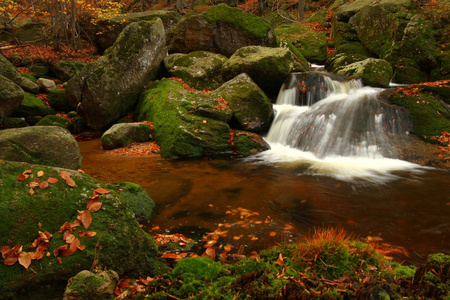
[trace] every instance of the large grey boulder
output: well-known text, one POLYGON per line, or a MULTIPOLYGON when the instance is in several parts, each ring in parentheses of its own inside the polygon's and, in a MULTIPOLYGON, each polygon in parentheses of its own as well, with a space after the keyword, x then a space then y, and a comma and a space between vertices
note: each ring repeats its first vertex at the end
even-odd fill
POLYGON ((190 16, 183 19, 175 26, 168 30, 167 35, 169 53, 189 53, 195 51, 203 50, 222 54, 228 57, 241 47, 252 45, 273 46, 275 41, 271 24, 263 19, 242 11, 237 8, 232 8, 224 4, 219 4, 200 14, 190 16))
POLYGON ((15 83, 4 76, 0 74, 0 119, 5 118, 11 116, 13 112, 20 104, 24 98, 24 91, 15 83))
POLYGON ((253 46, 248 46, 238 49, 223 66, 222 71, 222 76, 225 82, 226 81, 230 80, 242 73, 248 74, 253 81, 268 95, 276 95, 279 91, 284 81, 294 68, 294 56, 289 49, 282 47, 273 48, 269 47, 253 46))
POLYGON ((341 67, 336 70, 336 74, 358 77, 362 79, 363 83, 366 85, 377 87, 388 87, 390 82, 393 75, 393 70, 390 64, 386 60, 371 58, 369 58, 362 61, 357 62, 341 67))
POLYGON ((218 88, 223 83, 221 73, 222 66, 226 62, 227 58, 223 55, 205 51, 196 51, 188 54, 177 53, 169 55, 164 59, 164 64, 169 74, 172 76, 180 78, 191 87, 200 90, 212 90, 218 88))
POLYGON ((114 125, 103 134, 101 138, 101 141, 103 149, 108 150, 120 147, 123 147, 134 142, 145 142, 150 140, 151 136, 151 129, 149 125, 145 123, 120 123, 114 125))
POLYGON ((81 166, 81 154, 77 143, 69 131, 57 126, 35 126, 29 127, 0 130, 0 158, 4 160, 27 162, 30 163, 74 169, 79 169, 81 166))
POLYGON ((166 48, 164 27, 160 18, 152 21, 143 21, 132 23, 125 28, 107 54, 101 57, 95 62, 89 65, 80 73, 76 75, 67 83, 66 92, 66 98, 72 107, 76 108, 78 113, 92 129, 100 129, 109 125, 133 109, 143 88, 150 80, 154 79, 167 52, 166 48))

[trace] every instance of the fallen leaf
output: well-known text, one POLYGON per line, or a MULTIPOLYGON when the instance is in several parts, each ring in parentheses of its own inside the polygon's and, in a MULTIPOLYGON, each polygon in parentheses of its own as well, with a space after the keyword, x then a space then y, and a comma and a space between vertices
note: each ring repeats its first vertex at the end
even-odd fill
POLYGON ((75 187, 76 185, 75 181, 73 179, 69 177, 70 178, 65 179, 67 185, 71 187, 75 187))
POLYGON ((105 194, 110 193, 110 191, 100 187, 100 188, 95 189, 94 192, 98 193, 99 194, 105 194))
POLYGON ((59 180, 58 179, 54 177, 51 177, 47 179, 47 182, 51 184, 57 183, 59 180))
POLYGON ((15 264, 18 260, 18 255, 15 253, 11 254, 2 262, 6 265, 10 266, 15 264))
POLYGON ((53 254, 56 258, 59 254, 59 252, 63 251, 67 249, 68 249, 68 245, 66 244, 64 245, 63 245, 53 250, 53 254))
POLYGON ((280 253, 278 258, 276 262, 274 263, 280 266, 282 266, 284 262, 284 260, 282 254, 283 253, 280 253))
POLYGON ((70 173, 69 173, 66 171, 61 171, 60 176, 62 179, 66 180, 71 177, 70 173))
POLYGON ((36 178, 36 179, 33 180, 28 183, 30 184, 28 184, 30 188, 34 188, 39 187, 40 183, 40 180, 36 178))
POLYGON ((88 210, 91 212, 97 212, 101 207, 102 206, 102 202, 94 202, 89 206, 88 210))
POLYGON ((62 259, 59 257, 57 257, 57 261, 60 266, 62 263, 62 259))
POLYGON ((37 172, 37 177, 42 177, 44 175, 44 171, 41 170, 37 172))
POLYGON ((73 242, 75 239, 75 235, 71 234, 70 234, 65 238, 65 242, 69 244, 73 242))
POLYGON ((33 188, 30 188, 28 192, 30 196, 33 196, 35 193, 33 188))
POLYGON ((202 257, 205 256, 209 257, 210 259, 214 260, 216 256, 215 249, 213 248, 207 248, 203 254, 202 253, 202 257))
POLYGON ((31 257, 30 253, 26 252, 21 252, 18 259, 20 265, 21 265, 27 269, 28 269, 31 263, 31 257))
POLYGON ((92 237, 96 235, 97 233, 98 232, 91 231, 87 231, 86 233, 85 231, 85 236, 88 237, 92 237))
POLYGON ((92 217, 89 211, 85 210, 80 212, 78 217, 81 222, 86 229, 91 225, 92 221, 92 217))
POLYGON ((30 177, 24 174, 21 174, 17 176, 17 180, 22 181, 23 181, 27 178, 30 177))
POLYGON ((252 256, 251 254, 250 258, 256 260, 258 262, 260 262, 260 258, 259 254, 255 251, 253 251, 251 252, 252 256))
POLYGON ((39 186, 41 190, 42 190, 46 189, 49 185, 48 181, 45 181, 41 182, 39 186))
POLYGON ((269 233, 269 234, 270 237, 274 237, 278 234, 277 233, 273 231, 269 233))
POLYGON ((158 230, 161 228, 159 226, 155 226, 150 229, 152 230, 158 230))

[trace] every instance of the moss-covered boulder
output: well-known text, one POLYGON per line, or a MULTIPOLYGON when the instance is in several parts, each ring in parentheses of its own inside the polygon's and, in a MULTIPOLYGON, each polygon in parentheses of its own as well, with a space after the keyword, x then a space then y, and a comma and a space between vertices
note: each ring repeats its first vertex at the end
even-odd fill
POLYGON ((230 80, 225 83, 213 93, 213 96, 217 96, 221 97, 227 101, 229 106, 233 113, 233 117, 230 123, 234 128, 247 131, 259 133, 266 131, 270 126, 274 115, 272 105, 270 101, 264 93, 252 80, 247 74, 243 73, 230 80))
POLYGON ((150 10, 142 12, 133 12, 121 15, 118 15, 111 18, 100 20, 96 20, 94 21, 86 19, 81 21, 80 25, 83 29, 83 33, 87 35, 88 39, 92 41, 99 53, 103 54, 105 50, 112 46, 124 28, 130 24, 130 23, 142 21, 151 21, 158 18, 162 20, 165 30, 167 30, 173 26, 179 21, 180 17, 179 13, 173 10, 150 10))
POLYGON ((242 73, 246 73, 267 95, 276 95, 279 91, 282 84, 294 68, 294 55, 289 49, 281 47, 276 48, 256 46, 249 46, 238 49, 223 66, 221 72, 223 80, 226 81, 230 80, 242 73))
POLYGON ((73 109, 72 108, 68 102, 65 97, 65 89, 55 89, 50 92, 47 96, 47 100, 51 107, 56 111, 69 112, 73 109))
POLYGON ((364 84, 367 85, 377 87, 388 87, 393 74, 393 70, 391 66, 388 61, 373 58, 369 58, 362 61, 353 63, 337 69, 335 73, 342 75, 353 76, 358 77, 362 79, 364 84))
POLYGON ((132 210, 137 221, 141 224, 148 222, 154 214, 155 210, 155 203, 150 197, 147 193, 144 188, 137 184, 130 182, 117 182, 113 183, 108 183, 108 187, 116 191, 120 195, 127 200, 127 202, 131 210, 132 210))
POLYGON ((2 75, 15 83, 25 90, 25 91, 37 94, 39 91, 39 86, 35 83, 21 76, 16 67, 2 55, 0 53, 0 75, 2 75))
POLYGON ((58 126, 63 128, 71 132, 72 126, 70 122, 67 118, 65 118, 60 116, 54 115, 47 115, 40 120, 34 125, 39 126, 58 126))
POLYGON ((5 160, 18 161, 51 166, 55 166, 73 169, 78 169, 81 165, 81 157, 78 145, 76 141, 68 131, 60 127, 54 126, 35 126, 13 129, 7 129, 0 131, 0 158, 5 160))
POLYGON ((78 272, 96 267, 115 270, 120 276, 153 276, 160 273, 166 267, 157 257, 158 249, 154 240, 140 228, 125 198, 98 181, 80 172, 64 169, 14 162, 0 161, 0 209, 2 217, 0 221, 0 245, 11 250, 6 253, 2 247, 3 259, 9 263, 0 265, 0 292, 2 297, 21 298, 20 292, 32 291, 42 286, 55 287, 66 284, 69 278, 75 276, 78 272), (27 257, 26 264, 22 260, 14 262, 16 256, 27 257))
POLYGON ((414 60, 406 58, 400 58, 395 65, 394 70, 392 81, 396 83, 405 84, 419 83, 427 81, 427 74, 423 71, 421 71, 419 66, 414 60))
POLYGON ((281 25, 275 28, 274 32, 278 42, 282 43, 285 41, 290 43, 296 47, 306 59, 307 61, 315 63, 323 64, 327 57, 327 46, 326 33, 315 31, 308 27, 300 23, 296 23, 289 25, 281 25))
MULTIPOLYGON (((241 155, 234 146, 230 134, 230 126, 227 122, 234 123, 235 109, 239 117, 239 111, 245 110, 245 104, 238 102, 239 98, 254 104, 256 102, 245 96, 260 97, 264 94, 253 82, 253 86, 246 85, 230 84, 227 89, 223 86, 212 93, 206 94, 195 91, 187 91, 176 81, 164 79, 153 84, 142 94, 135 112, 138 121, 145 120, 153 122, 154 126, 154 138, 161 148, 162 157, 178 158, 229 155, 234 154, 241 155), (256 89, 260 94, 248 91, 249 88, 256 89), (234 87, 234 92, 229 89, 234 87)), ((251 106, 254 110, 248 110, 247 127, 257 128, 269 122, 266 118, 262 123, 261 109, 251 106)), ((267 101, 271 109, 270 101, 266 98, 259 98, 260 101, 267 101)), ((252 81, 247 75, 241 75, 246 77, 248 81, 252 81)))
POLYGON ((2 125, 4 129, 17 128, 25 127, 29 126, 29 123, 27 123, 26 119, 22 117, 7 117, 2 120, 2 125))
POLYGON ((180 78, 191 87, 200 90, 213 90, 219 87, 223 83, 221 75, 221 70, 223 65, 227 60, 226 56, 206 51, 197 51, 185 54, 178 53, 167 56, 164 60, 164 64, 169 74, 172 76, 180 78))
POLYGON ((432 254, 428 256, 426 262, 418 268, 415 274, 413 282, 417 285, 422 292, 421 295, 429 299, 446 299, 450 294, 450 256, 443 253, 438 253, 436 254, 432 254))
POLYGON ((80 72, 86 65, 86 63, 79 61, 72 61, 62 60, 55 64, 54 64, 52 69, 54 74, 58 77, 57 78, 64 82, 68 81, 74 76, 80 72))
POLYGON ((116 286, 119 282, 119 276, 114 270, 100 271, 95 273, 87 270, 83 270, 68 280, 67 288, 64 293, 63 300, 67 300, 100 299, 104 300, 109 299, 113 300, 115 297, 114 291, 116 286))
POLYGON ((114 149, 119 147, 123 147, 134 142, 145 142, 150 140, 152 131, 149 125, 145 123, 120 123, 114 125, 104 133, 101 137, 101 141, 103 149, 107 150, 114 149))
POLYGON ((409 0, 381 0, 376 2, 369 0, 360 0, 352 1, 340 0, 336 0, 333 4, 329 9, 336 12, 336 16, 339 21, 347 22, 351 17, 366 7, 383 7, 390 10, 395 12, 400 11, 407 9, 413 9, 414 5, 413 1, 409 0))
POLYGON ((326 69, 330 72, 335 72, 339 68, 360 61, 362 61, 372 56, 370 52, 359 42, 348 42, 337 48, 337 50, 327 58, 325 65, 326 69))
POLYGON ((54 115, 55 111, 47 106, 45 102, 34 95, 29 93, 25 93, 24 98, 20 104, 13 112, 13 116, 18 117, 39 116, 54 115))
POLYGON ((338 18, 333 18, 331 23, 332 27, 332 29, 330 37, 331 37, 329 46, 333 46, 334 48, 338 48, 343 45, 344 45, 349 42, 358 42, 360 41, 357 33, 348 23, 344 22, 340 22, 336 19, 338 18))
POLYGON ((0 119, 5 118, 11 116, 13 112, 20 104, 24 98, 25 95, 23 90, 16 84, 10 80, 6 77, 0 74, 0 119))
POLYGON ((156 76, 166 52, 164 27, 160 18, 153 21, 143 21, 132 23, 125 28, 107 54, 88 66, 80 73, 75 76, 66 84, 66 98, 72 107, 76 107, 79 115, 84 118, 87 124, 94 129, 100 129, 109 125, 133 109, 138 99, 143 86, 156 76))
POLYGON ((175 26, 167 31, 168 47, 169 53, 189 53, 195 51, 203 50, 222 54, 229 57, 240 48, 251 45, 272 46, 275 44, 272 27, 270 23, 252 14, 243 12, 241 9, 230 7, 224 4, 219 4, 200 14, 189 16, 183 19, 175 26))
POLYGON ((428 141, 435 142, 435 138, 440 136, 444 132, 450 132, 450 111, 441 103, 443 102, 448 104, 450 103, 449 90, 450 87, 437 87, 418 86, 414 87, 400 88, 389 96, 389 101, 397 105, 405 107, 409 110, 413 125, 413 133, 421 139, 428 141))

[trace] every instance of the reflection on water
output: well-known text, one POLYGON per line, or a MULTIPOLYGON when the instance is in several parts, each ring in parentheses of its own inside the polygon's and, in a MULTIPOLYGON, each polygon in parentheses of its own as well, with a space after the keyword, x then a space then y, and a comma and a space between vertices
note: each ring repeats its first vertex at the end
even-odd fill
POLYGON ((260 164, 238 159, 222 160, 170 161, 156 156, 128 157, 102 151, 99 140, 79 142, 83 157, 82 168, 88 174, 102 181, 130 181, 142 185, 157 205, 157 214, 145 228, 160 227, 158 233, 180 231, 188 235, 201 234, 217 229, 219 225, 244 221, 239 214, 232 214, 232 210, 241 207, 258 213, 251 222, 243 222, 228 229, 228 236, 222 241, 237 246, 243 245, 246 254, 282 241, 296 241, 316 227, 327 226, 340 226, 360 237, 380 235, 386 243, 406 247, 412 256, 405 260, 410 263, 420 263, 429 253, 444 252, 450 254, 450 194, 448 190, 450 183, 450 172, 440 170, 426 169, 419 173, 407 170, 395 173, 397 179, 381 184, 370 184, 359 181, 343 181, 337 178, 307 174, 305 166, 288 164, 260 164), (289 233, 282 233, 287 228, 286 223, 293 226, 289 233), (271 231, 278 234, 274 237, 270 236, 271 231))

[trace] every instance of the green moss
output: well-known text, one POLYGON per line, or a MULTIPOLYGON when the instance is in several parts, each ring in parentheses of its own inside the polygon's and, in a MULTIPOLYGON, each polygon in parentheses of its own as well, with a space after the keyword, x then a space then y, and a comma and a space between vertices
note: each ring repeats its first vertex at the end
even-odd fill
POLYGON ((65 118, 59 116, 53 115, 48 115, 44 117, 43 118, 35 124, 38 126, 58 126, 66 129, 70 131, 72 127, 71 123, 65 118))
POLYGON ((226 22, 237 26, 243 29, 252 35, 263 40, 267 39, 268 32, 271 30, 271 24, 268 22, 251 14, 245 13, 240 9, 236 8, 232 8, 224 4, 220 4, 213 7, 204 12, 203 14, 205 18, 209 23, 222 22, 226 22))
POLYGON ((432 137, 440 136, 442 132, 450 132, 450 112, 437 100, 431 95, 433 94, 422 93, 416 96, 406 96, 400 91, 389 96, 389 99, 392 103, 406 107, 409 110, 413 124, 413 133, 420 138, 428 141, 432 141, 432 137))
POLYGON ((29 93, 25 93, 25 96, 19 107, 16 108, 13 113, 13 116, 21 117, 34 116, 39 116, 54 115, 55 111, 50 108, 46 106, 45 102, 39 99, 34 95, 29 93))

